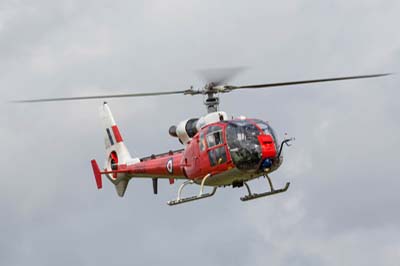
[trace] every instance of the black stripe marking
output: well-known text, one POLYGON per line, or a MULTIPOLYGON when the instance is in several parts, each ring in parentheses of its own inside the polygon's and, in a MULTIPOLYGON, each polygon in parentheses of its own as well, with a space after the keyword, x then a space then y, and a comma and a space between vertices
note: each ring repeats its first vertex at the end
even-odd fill
POLYGON ((113 141, 111 133, 109 129, 110 128, 106 128, 107 134, 109 138, 111 145, 111 146, 114 145, 114 141, 113 141))

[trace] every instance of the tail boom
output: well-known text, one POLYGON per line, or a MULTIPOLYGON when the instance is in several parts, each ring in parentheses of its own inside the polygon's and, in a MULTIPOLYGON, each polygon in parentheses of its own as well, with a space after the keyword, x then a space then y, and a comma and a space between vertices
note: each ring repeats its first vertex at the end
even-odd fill
POLYGON ((186 178, 183 170, 183 166, 181 163, 182 157, 182 153, 177 153, 172 155, 166 156, 157 157, 140 162, 129 165, 125 164, 120 164, 117 166, 117 170, 111 170, 107 169, 101 170, 100 169, 95 159, 90 161, 92 166, 95 179, 98 189, 102 189, 102 182, 101 175, 106 175, 109 180, 116 185, 123 179, 129 179, 133 177, 154 178, 166 178, 171 180, 176 179, 182 179, 186 178), (114 176, 118 178, 110 178, 114 176))

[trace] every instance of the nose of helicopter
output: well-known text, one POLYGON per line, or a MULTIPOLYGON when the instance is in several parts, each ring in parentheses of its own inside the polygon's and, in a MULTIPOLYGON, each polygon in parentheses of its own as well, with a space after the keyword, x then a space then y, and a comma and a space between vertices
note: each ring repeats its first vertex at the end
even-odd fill
POLYGON ((272 158, 276 157, 277 153, 275 146, 274 141, 271 135, 259 135, 258 138, 261 145, 262 158, 264 159, 267 158, 272 158))
POLYGON ((258 138, 261 146, 262 160, 261 168, 264 169, 270 168, 272 165, 272 158, 275 158, 277 155, 277 151, 275 146, 274 141, 271 135, 259 135, 258 138))

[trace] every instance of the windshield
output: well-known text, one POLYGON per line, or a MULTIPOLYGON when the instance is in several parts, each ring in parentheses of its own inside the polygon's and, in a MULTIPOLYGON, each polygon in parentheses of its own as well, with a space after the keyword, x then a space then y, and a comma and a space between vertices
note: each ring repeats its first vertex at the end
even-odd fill
POLYGON ((257 125, 265 134, 270 135, 271 135, 274 141, 276 149, 279 149, 278 139, 277 138, 275 132, 271 126, 270 126, 265 122, 261 120, 255 119, 254 122, 256 122, 257 125))
POLYGON ((238 169, 249 170, 257 168, 260 162, 262 157, 261 152, 261 147, 258 138, 261 132, 256 126, 248 121, 245 120, 241 121, 230 121, 226 129, 226 137, 228 146, 231 156, 233 162, 238 169))

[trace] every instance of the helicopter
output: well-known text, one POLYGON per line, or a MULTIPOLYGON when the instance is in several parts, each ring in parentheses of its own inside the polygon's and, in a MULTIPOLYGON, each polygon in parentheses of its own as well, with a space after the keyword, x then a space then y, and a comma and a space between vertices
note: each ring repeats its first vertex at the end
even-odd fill
POLYGON ((250 85, 235 86, 226 84, 226 77, 217 78, 198 89, 191 88, 186 90, 106 95, 34 99, 13 101, 20 103, 28 103, 79 100, 102 99, 133 97, 158 96, 175 94, 186 95, 203 95, 207 113, 200 117, 186 119, 169 128, 169 135, 179 140, 183 148, 140 158, 131 156, 112 114, 107 102, 103 103, 100 108, 100 114, 103 124, 103 131, 105 142, 106 157, 104 166, 101 170, 95 159, 91 160, 91 164, 97 189, 103 188, 102 176, 106 177, 114 185, 119 196, 123 198, 129 182, 133 178, 143 178, 152 179, 153 193, 158 194, 158 179, 168 179, 170 184, 174 184, 175 180, 185 180, 178 189, 177 198, 166 203, 171 206, 211 197, 215 194, 218 188, 230 187, 235 188, 246 187, 247 193, 239 199, 247 201, 286 192, 290 185, 288 181, 283 188, 275 189, 269 174, 277 170, 283 163, 282 153, 284 146, 290 146, 294 138, 285 137, 280 143, 274 130, 268 122, 260 119, 247 118, 243 116, 230 119, 226 112, 219 110, 219 95, 241 89, 255 89, 347 80, 382 77, 391 73, 339 77, 250 85), (258 177, 264 177, 267 181, 269 188, 265 193, 253 193, 248 183, 258 177), (188 197, 181 197, 184 187, 195 184, 200 186, 198 194, 188 197), (211 187, 210 192, 205 192, 205 187, 211 187))

